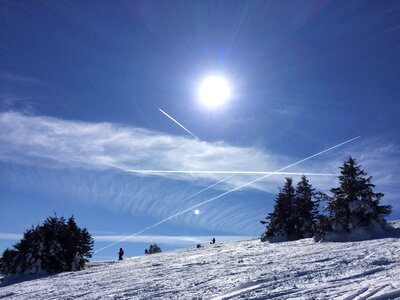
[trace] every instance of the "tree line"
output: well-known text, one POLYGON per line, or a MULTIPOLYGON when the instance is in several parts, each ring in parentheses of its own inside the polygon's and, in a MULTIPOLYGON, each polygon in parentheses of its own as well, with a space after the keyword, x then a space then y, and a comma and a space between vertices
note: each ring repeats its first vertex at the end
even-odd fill
POLYGON ((267 227, 260 240, 274 242, 300 239, 313 237, 317 240, 322 240, 328 236, 341 235, 348 235, 360 229, 368 232, 377 229, 383 229, 387 228, 385 217, 391 213, 392 209, 390 205, 379 205, 383 194, 374 192, 375 185, 371 183, 371 178, 353 158, 349 157, 340 168, 339 186, 330 189, 331 195, 316 191, 312 186, 306 176, 302 176, 296 187, 294 187, 292 178, 288 178, 279 192, 272 212, 267 215, 266 219, 259 221, 267 227), (320 209, 322 203, 327 204, 320 209))

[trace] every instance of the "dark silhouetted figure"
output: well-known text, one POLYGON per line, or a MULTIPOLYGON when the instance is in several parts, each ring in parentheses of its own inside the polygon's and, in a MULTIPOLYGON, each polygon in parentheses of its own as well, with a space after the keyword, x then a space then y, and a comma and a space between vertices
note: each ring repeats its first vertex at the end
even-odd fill
POLYGON ((215 238, 213 238, 210 243, 211 244, 215 244, 215 240, 216 242, 215 238))
POLYGON ((118 254, 119 256, 119 260, 123 260, 124 251, 121 247, 118 254))

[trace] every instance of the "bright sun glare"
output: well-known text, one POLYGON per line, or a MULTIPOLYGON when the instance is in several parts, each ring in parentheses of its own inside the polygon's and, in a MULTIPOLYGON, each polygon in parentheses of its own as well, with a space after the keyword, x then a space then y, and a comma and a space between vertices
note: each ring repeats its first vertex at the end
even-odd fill
POLYGON ((215 76, 211 76, 206 78, 202 83, 200 87, 199 92, 200 98, 203 103, 210 107, 214 107, 219 106, 225 103, 229 99, 230 93, 230 88, 228 82, 223 78, 215 76))

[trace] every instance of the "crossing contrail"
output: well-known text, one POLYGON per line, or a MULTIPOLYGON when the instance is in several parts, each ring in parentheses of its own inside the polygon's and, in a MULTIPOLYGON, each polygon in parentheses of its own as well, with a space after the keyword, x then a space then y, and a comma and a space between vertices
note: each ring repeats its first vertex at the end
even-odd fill
MULTIPOLYGON (((274 174, 267 174, 240 186, 233 189, 227 191, 219 195, 206 200, 201 202, 186 209, 180 212, 174 214, 162 220, 139 231, 131 235, 111 244, 93 252, 97 253, 113 246, 119 243, 129 239, 134 236, 138 235, 163 223, 167 222, 167 221, 192 210, 208 203, 216 200, 224 196, 246 187, 274 174)), ((275 173, 283 171, 289 168, 297 165, 325 153, 342 146, 351 142, 361 137, 359 136, 353 138, 324 150, 293 163, 282 168, 277 170, 275 173)))
POLYGON ((244 174, 244 175, 248 174, 279 175, 294 175, 317 176, 338 176, 338 174, 328 173, 318 173, 296 172, 284 172, 262 171, 215 171, 209 170, 211 171, 195 170, 156 170, 142 169, 144 170, 136 169, 129 169, 125 172, 139 173, 150 174, 156 173, 163 174, 161 173, 184 174, 244 174))
MULTIPOLYGON (((140 231, 133 234, 114 243, 100 249, 96 251, 93 252, 96 253, 103 250, 108 248, 116 244, 131 238, 131 237, 136 236, 144 232, 165 222, 165 220, 164 220, 145 228, 140 231)), ((236 175, 229 175, 221 180, 195 193, 180 201, 177 205, 186 201, 215 186, 220 183, 236 175)), ((178 208, 173 211, 172 215, 174 215, 178 208)))
POLYGON ((187 132, 195 138, 199 140, 201 140, 189 130, 176 120, 160 108, 159 109, 160 113, 161 112, 170 119, 178 125, 187 132))
POLYGON ((200 194, 201 193, 206 191, 224 181, 233 177, 234 175, 235 174, 228 176, 209 186, 199 191, 180 201, 176 204, 177 208, 171 213, 173 214, 179 209, 178 205, 200 194))

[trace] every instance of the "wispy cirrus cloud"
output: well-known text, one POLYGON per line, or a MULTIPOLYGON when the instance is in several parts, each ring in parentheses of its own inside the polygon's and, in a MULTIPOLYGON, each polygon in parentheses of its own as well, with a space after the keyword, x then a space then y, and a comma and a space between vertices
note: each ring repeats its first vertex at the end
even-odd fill
MULTIPOLYGON (((33 166, 42 169, 38 173, 34 169, 7 171, 7 179, 17 185, 26 177, 32 178, 31 186, 40 186, 48 192, 69 194, 72 199, 87 199, 108 207, 114 211, 127 213, 151 215, 156 220, 160 220, 203 201, 216 196, 225 191, 251 181, 261 175, 236 175, 210 190, 187 201, 182 201, 191 195, 223 178, 226 175, 214 174, 161 174, 149 175, 125 173, 127 169, 204 170, 275 171, 305 157, 290 157, 257 147, 236 147, 223 142, 210 143, 180 136, 175 136, 160 132, 108 123, 93 123, 65 120, 42 116, 27 116, 17 112, 2 112, 0 116, 0 161, 21 166, 33 166)), ((400 159, 398 146, 379 138, 364 138, 298 166, 287 171, 300 172, 320 172, 339 173, 338 168, 348 155, 353 155, 374 178, 378 190, 386 193, 385 199, 394 204, 399 191, 393 181, 398 170, 400 159)), ((201 217, 197 218, 190 213, 177 216, 172 222, 245 234, 255 234, 255 224, 266 215, 265 207, 273 204, 273 195, 268 197, 268 202, 254 204, 253 194, 242 196, 235 194, 229 194, 229 200, 221 199, 202 208, 201 217)), ((265 191, 276 194, 277 188, 283 184, 283 176, 272 176, 246 188, 254 192, 265 191)), ((318 190, 327 191, 337 185, 337 177, 313 177, 309 180, 318 190)), ((335 144, 316 149, 316 152, 327 148, 335 144)))
POLYGON ((33 114, 34 110, 35 98, 28 94, 24 93, 24 90, 26 87, 31 88, 31 86, 43 85, 43 82, 35 78, 29 76, 12 73, 4 72, 0 72, 0 110, 14 110, 21 111, 28 114, 33 114), (24 87, 21 89, 19 88, 24 87))
POLYGON ((17 241, 21 239, 23 235, 22 234, 14 233, 8 233, 0 232, 0 240, 15 241, 17 241))
POLYGON ((18 74, 8 73, 2 72, 4 73, 0 73, 0 80, 14 82, 26 84, 35 84, 40 83, 40 81, 34 78, 27 76, 20 75, 18 74))
MULTIPOLYGON (((135 236, 119 235, 93 235, 94 242, 115 242, 123 240, 125 244, 126 243, 152 243, 156 242, 161 244, 184 245, 191 245, 199 243, 204 244, 210 242, 210 236, 181 236, 177 235, 173 236, 169 235, 139 235, 135 236)), ((231 241, 249 239, 254 238, 251 236, 224 235, 222 236, 214 236, 218 242, 227 242, 231 241)), ((8 233, 0 232, 0 240, 15 241, 19 241, 23 236, 22 234, 14 233, 8 233)))
MULTIPOLYGON (((76 121, 68 121, 48 117, 28 116, 13 112, 0 113, 0 140, 5 147, 0 148, 0 160, 18 163, 27 163, 51 166, 59 166, 80 167, 94 169, 107 169, 112 168, 122 170, 139 169, 185 170, 217 170, 254 171, 274 171, 291 160, 287 157, 253 147, 237 147, 221 142, 210 143, 180 136, 175 136, 140 128, 127 127, 109 123, 88 123, 76 121)), ((219 180, 223 174, 159 174, 157 175, 186 181, 207 180, 219 180)), ((248 180, 249 175, 237 175, 225 182, 226 188, 239 185, 248 180)), ((253 188, 258 189, 266 189, 257 183, 253 188)))
MULTIPOLYGON (((141 128, 124 126, 110 123, 93 123, 65 120, 42 116, 29 116, 16 112, 2 112, 0 116, 0 160, 21 164, 31 164, 49 167, 79 167, 98 170, 115 169, 123 171, 147 169, 164 170, 207 170, 224 171, 228 170, 241 171, 275 171, 303 157, 290 157, 256 147, 236 147, 223 142, 211 143, 181 136, 176 136, 141 128)), ((364 138, 357 142, 335 150, 313 160, 287 170, 291 172, 318 172, 338 174, 338 168, 346 157, 351 155, 373 172, 376 182, 385 185, 390 184, 396 171, 394 169, 399 162, 399 148, 378 138, 364 138), (381 162, 385 159, 392 161, 383 168, 381 162)), ((181 174, 165 173, 152 175, 135 173, 137 177, 155 176, 190 182, 215 182, 227 176, 226 174, 203 173, 199 174, 181 174)), ((273 192, 281 185, 283 176, 272 176, 265 182, 259 182, 248 188, 273 192)), ((238 186, 254 179, 260 175, 238 174, 225 181, 219 188, 226 189, 238 186)), ((329 178, 313 177, 313 181, 322 187, 336 181, 335 177, 329 178)))
POLYGON ((21 96, 13 95, 7 93, 5 94, 0 94, 0 109, 8 111, 9 110, 16 110, 21 111, 25 114, 33 115, 31 114, 33 114, 35 110, 34 105, 35 99, 32 97, 25 97, 21 96))
MULTIPOLYGON (((153 243, 155 242, 163 244, 184 245, 191 245, 199 243, 202 244, 206 244, 210 242, 210 236, 180 236, 158 235, 140 235, 136 236, 114 235, 105 235, 101 236, 93 236, 95 242, 117 242, 123 240, 124 242, 137 243, 153 243)), ((249 239, 254 238, 251 236, 239 236, 231 235, 225 236, 214 236, 218 242, 227 242, 231 241, 249 239)))

